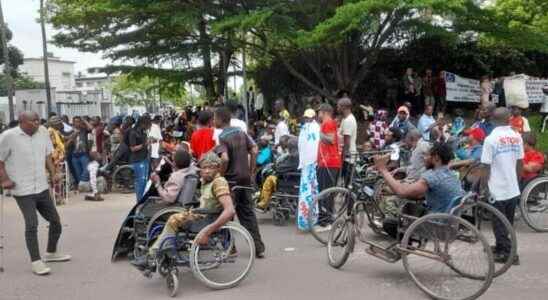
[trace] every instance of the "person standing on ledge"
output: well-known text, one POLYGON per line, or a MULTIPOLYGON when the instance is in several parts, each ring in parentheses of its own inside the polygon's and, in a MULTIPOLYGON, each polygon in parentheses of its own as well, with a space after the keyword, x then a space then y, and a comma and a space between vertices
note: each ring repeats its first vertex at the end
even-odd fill
POLYGON ((57 246, 62 230, 60 218, 53 202, 50 196, 46 168, 49 173, 51 180, 55 183, 58 179, 52 156, 53 146, 47 130, 40 125, 40 119, 37 113, 31 112, 24 112, 19 115, 19 126, 4 132, 0 137, 0 180, 2 188, 11 190, 24 218, 25 224, 25 237, 32 264, 32 271, 38 275, 48 274, 51 270, 44 262, 61 262, 70 260, 71 256, 58 253, 57 246), (49 223, 49 235, 46 256, 41 260, 38 242, 37 229, 38 225, 37 210, 49 223))

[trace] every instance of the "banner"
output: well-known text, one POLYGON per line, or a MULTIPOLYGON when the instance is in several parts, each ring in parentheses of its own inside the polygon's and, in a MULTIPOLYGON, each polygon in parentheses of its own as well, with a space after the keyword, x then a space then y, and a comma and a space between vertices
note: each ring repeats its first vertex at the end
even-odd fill
POLYGON ((526 89, 528 97, 529 103, 533 104, 538 103, 543 103, 545 94, 542 91, 543 86, 548 85, 548 80, 546 79, 530 79, 526 81, 526 89))
MULTIPOLYGON (((471 79, 462 77, 450 72, 445 71, 447 101, 460 102, 470 102, 479 103, 481 94, 480 84, 479 80, 471 79)), ((528 75, 522 74, 512 76, 504 77, 505 81, 512 81, 511 86, 517 86, 518 81, 524 81, 528 104, 536 104, 543 103, 545 96, 541 89, 548 84, 548 79, 531 79, 528 75)), ((509 85, 504 84, 505 92, 506 97, 515 93, 514 88, 511 90, 507 90, 509 85)), ((498 102, 498 95, 492 93, 491 97, 494 102, 498 102)), ((491 86, 495 86, 494 81, 491 86)), ((519 94, 523 94, 522 90, 519 94)), ((519 96, 523 99, 523 95, 519 96)))
POLYGON ((479 103, 481 93, 480 88, 480 84, 479 80, 472 79, 461 77, 453 73, 445 72, 446 86, 446 101, 463 102, 472 102, 479 103))

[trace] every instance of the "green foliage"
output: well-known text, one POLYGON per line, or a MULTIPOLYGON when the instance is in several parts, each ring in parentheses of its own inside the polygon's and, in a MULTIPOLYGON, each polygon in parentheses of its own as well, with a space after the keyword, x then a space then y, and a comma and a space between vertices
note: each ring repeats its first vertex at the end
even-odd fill
POLYGON ((548 134, 544 133, 540 133, 540 129, 542 128, 542 122, 543 120, 541 115, 539 114, 532 114, 527 117, 530 124, 531 129, 536 135, 537 139, 537 143, 536 148, 544 153, 548 153, 548 134))
MULTIPOLYGON (((13 78, 15 87, 16 90, 23 89, 42 89, 46 87, 44 83, 37 82, 28 76, 24 74, 16 74, 16 78, 13 78)), ((4 74, 0 74, 0 96, 7 96, 8 92, 7 91, 7 79, 4 74)))
POLYGON ((116 78, 113 84, 112 89, 113 95, 116 103, 134 106, 140 105, 149 107, 156 104, 161 100, 164 103, 170 103, 176 106, 179 106, 185 103, 186 93, 183 85, 174 83, 160 78, 156 78, 145 76, 121 75, 116 78))

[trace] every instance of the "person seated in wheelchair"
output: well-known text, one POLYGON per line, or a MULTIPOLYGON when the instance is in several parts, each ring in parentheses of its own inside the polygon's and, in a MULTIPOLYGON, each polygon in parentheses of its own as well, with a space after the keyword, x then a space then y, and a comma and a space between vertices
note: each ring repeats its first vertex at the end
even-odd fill
MULTIPOLYGON (((180 230, 190 230, 194 232, 199 232, 203 230, 204 234, 198 235, 197 242, 201 245, 207 245, 209 240, 210 235, 214 233, 227 223, 232 220, 235 215, 235 210, 232 199, 229 185, 225 178, 220 175, 220 170, 222 163, 221 159, 212 151, 203 155, 199 163, 201 183, 201 195, 199 200, 200 204, 198 209, 188 209, 170 216, 167 221, 161 233, 153 244, 149 249, 149 258, 155 258, 162 245, 167 238, 174 235, 180 230)), ((142 257, 132 262, 136 266, 146 266, 148 262, 148 258, 142 257)))
POLYGON ((539 176, 541 172, 544 168, 545 159, 543 153, 535 149, 536 143, 537 142, 535 134, 531 132, 527 132, 522 135, 524 146, 524 152, 523 165, 520 183, 520 190, 523 191, 529 182, 530 182, 539 176))
POLYGON ((158 193, 158 197, 156 202, 167 204, 175 203, 178 195, 185 182, 185 178, 190 174, 197 174, 197 168, 191 164, 192 160, 191 154, 182 147, 178 147, 176 151, 172 155, 173 166, 174 170, 166 181, 162 186, 160 177, 157 173, 153 173, 150 178, 158 193))
POLYGON ((286 186, 297 185, 299 184, 298 179, 290 175, 298 172, 299 159, 298 148, 298 139, 295 137, 289 137, 287 144, 287 154, 280 157, 276 162, 273 168, 274 174, 270 175, 264 180, 257 205, 257 209, 265 211, 268 207, 272 198, 272 194, 276 191, 278 186, 286 186))
MULTIPOLYGON (((411 183, 402 182, 394 178, 393 174, 387 169, 388 156, 379 156, 375 157, 375 165, 389 187, 400 199, 409 199, 419 201, 425 200, 425 206, 427 213, 446 213, 451 209, 452 201, 457 198, 464 196, 465 192, 462 188, 458 177, 454 172, 449 169, 448 165, 453 157, 453 152, 448 144, 444 143, 434 143, 425 157, 424 163, 427 170, 422 174, 418 180, 411 183)), ((384 230, 393 237, 397 237, 397 228, 398 220, 386 217, 383 223, 384 230)))
POLYGON ((261 171, 268 169, 270 164, 272 164, 273 160, 273 152, 270 145, 270 138, 266 136, 261 136, 258 141, 257 144, 259 148, 259 152, 256 159, 257 174, 256 177, 256 184, 261 187, 263 180, 263 172, 261 171))
POLYGON ((474 128, 464 132, 467 136, 467 142, 465 146, 458 149, 455 154, 458 160, 452 162, 448 165, 452 169, 460 169, 472 166, 480 163, 483 146, 483 142, 486 136, 485 132, 480 128, 474 128))

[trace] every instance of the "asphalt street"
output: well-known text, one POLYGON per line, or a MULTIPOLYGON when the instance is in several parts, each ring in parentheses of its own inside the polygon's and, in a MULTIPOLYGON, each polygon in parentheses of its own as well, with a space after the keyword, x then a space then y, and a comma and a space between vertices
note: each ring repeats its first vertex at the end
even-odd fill
MULTIPOLYGON (((59 208, 64 230, 60 244, 60 250, 74 255, 70 263, 51 264, 52 274, 44 277, 33 276, 24 242, 24 229, 22 217, 13 199, 5 198, 4 225, 4 273, 0 273, 0 300, 67 299, 168 299, 165 281, 157 276, 150 279, 144 277, 126 261, 109 262, 114 239, 121 223, 134 201, 133 195, 110 194, 105 196, 106 201, 98 203, 82 201, 83 195, 72 197, 70 203, 59 208)), ((183 272, 178 298, 207 300, 220 299, 256 300, 261 299, 380 299, 385 300, 428 299, 414 284, 405 271, 401 263, 389 264, 367 255, 363 244, 358 244, 350 259, 342 269, 336 271, 327 264, 325 248, 308 235, 299 232, 293 224, 285 227, 273 226, 269 215, 260 216, 261 229, 267 248, 267 259, 257 260, 249 277, 234 289, 219 291, 210 290, 195 279, 189 269, 183 272)), ((517 227, 521 265, 510 269, 506 274, 494 280, 491 287, 481 299, 519 299, 523 300, 548 299, 548 234, 534 233, 519 221, 517 227)), ((45 249, 47 234, 47 223, 40 218, 39 232, 41 249, 45 249)))

